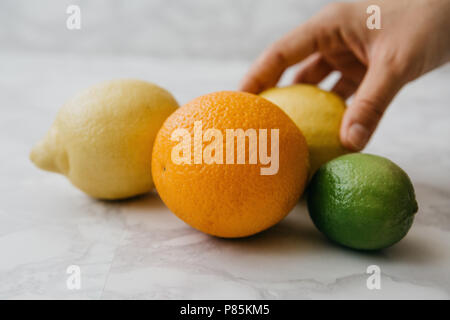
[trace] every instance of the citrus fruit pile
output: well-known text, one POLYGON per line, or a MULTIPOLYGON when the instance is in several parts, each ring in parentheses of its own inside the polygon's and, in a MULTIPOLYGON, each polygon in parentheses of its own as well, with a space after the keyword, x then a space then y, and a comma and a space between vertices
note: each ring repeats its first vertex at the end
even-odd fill
POLYGON ((330 239, 343 245, 358 249, 377 249, 389 246, 401 239, 410 228, 417 208, 412 185, 406 173, 387 159, 371 155, 351 154, 340 145, 339 128, 346 104, 337 96, 310 85, 296 85, 291 87, 270 89, 259 96, 242 92, 224 91, 203 95, 180 107, 170 93, 154 84, 136 80, 114 80, 96 85, 82 92, 67 102, 61 109, 46 137, 33 148, 30 158, 39 168, 64 174, 78 188, 93 197, 103 199, 122 199, 149 192, 155 187, 160 197, 170 210, 192 227, 211 235, 229 238, 249 236, 270 228, 284 218, 298 202, 308 185, 308 208, 315 225, 330 239))

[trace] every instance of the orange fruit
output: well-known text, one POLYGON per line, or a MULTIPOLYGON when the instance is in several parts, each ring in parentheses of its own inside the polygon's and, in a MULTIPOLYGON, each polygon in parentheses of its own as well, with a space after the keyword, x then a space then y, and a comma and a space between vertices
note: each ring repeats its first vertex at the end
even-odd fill
POLYGON ((223 91, 209 94, 196 98, 180 108, 167 118, 157 135, 154 145, 152 163, 152 173, 156 188, 161 198, 168 208, 189 225, 208 234, 223 237, 242 237, 252 235, 273 226, 286 216, 296 203, 304 190, 308 174, 308 151, 305 139, 296 125, 279 107, 267 100, 256 95, 240 92, 223 91), (242 139, 228 134, 231 129, 249 134, 242 139), (207 137, 209 129, 216 129, 217 135, 207 137), (264 145, 271 160, 264 159, 264 145), (180 130, 186 134, 182 137, 173 133, 180 133, 180 130), (208 160, 208 154, 213 156, 215 161, 208 160), (253 133, 257 135, 256 139, 251 139, 253 133), (262 140, 267 135, 267 144, 262 140), (201 126, 201 133, 197 130, 201 126))

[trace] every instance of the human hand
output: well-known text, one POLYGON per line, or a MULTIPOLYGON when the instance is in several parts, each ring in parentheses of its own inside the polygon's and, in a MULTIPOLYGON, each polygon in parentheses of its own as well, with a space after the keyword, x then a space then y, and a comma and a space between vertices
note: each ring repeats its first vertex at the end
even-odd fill
POLYGON ((294 83, 303 83, 318 84, 335 69, 341 73, 341 77, 331 90, 346 99, 354 94, 354 98, 344 114, 340 131, 341 142, 346 148, 356 151, 363 149, 376 128, 385 110, 398 91, 407 83, 450 60, 450 0, 405 0, 387 1, 372 0, 352 3, 334 3, 327 6, 311 19, 296 28, 272 45, 259 57, 243 80, 241 90, 253 93, 258 93, 277 84, 285 69, 303 61, 294 79, 294 83), (378 5, 381 9, 381 29, 369 29, 366 25, 366 10, 369 5, 378 5))

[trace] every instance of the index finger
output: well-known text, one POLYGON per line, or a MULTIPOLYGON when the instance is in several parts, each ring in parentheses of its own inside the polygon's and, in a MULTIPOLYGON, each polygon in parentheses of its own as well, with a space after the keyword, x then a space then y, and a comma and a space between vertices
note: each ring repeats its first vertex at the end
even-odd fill
POLYGON ((299 26, 291 31, 264 51, 251 67, 241 83, 241 90, 252 93, 258 93, 268 88, 272 87, 276 84, 283 73, 288 67, 295 64, 317 51, 317 40, 313 20, 311 19, 304 24, 299 26))

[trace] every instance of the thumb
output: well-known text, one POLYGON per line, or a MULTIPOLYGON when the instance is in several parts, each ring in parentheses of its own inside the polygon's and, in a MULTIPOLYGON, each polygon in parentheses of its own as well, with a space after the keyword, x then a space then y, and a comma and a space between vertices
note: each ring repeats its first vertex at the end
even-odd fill
POLYGON ((352 102, 345 112, 342 122, 340 132, 341 143, 348 149, 355 151, 359 151, 363 149, 369 140, 376 128, 386 108, 403 85, 403 83, 398 75, 381 62, 370 66, 364 77, 364 78, 356 93, 352 102))

